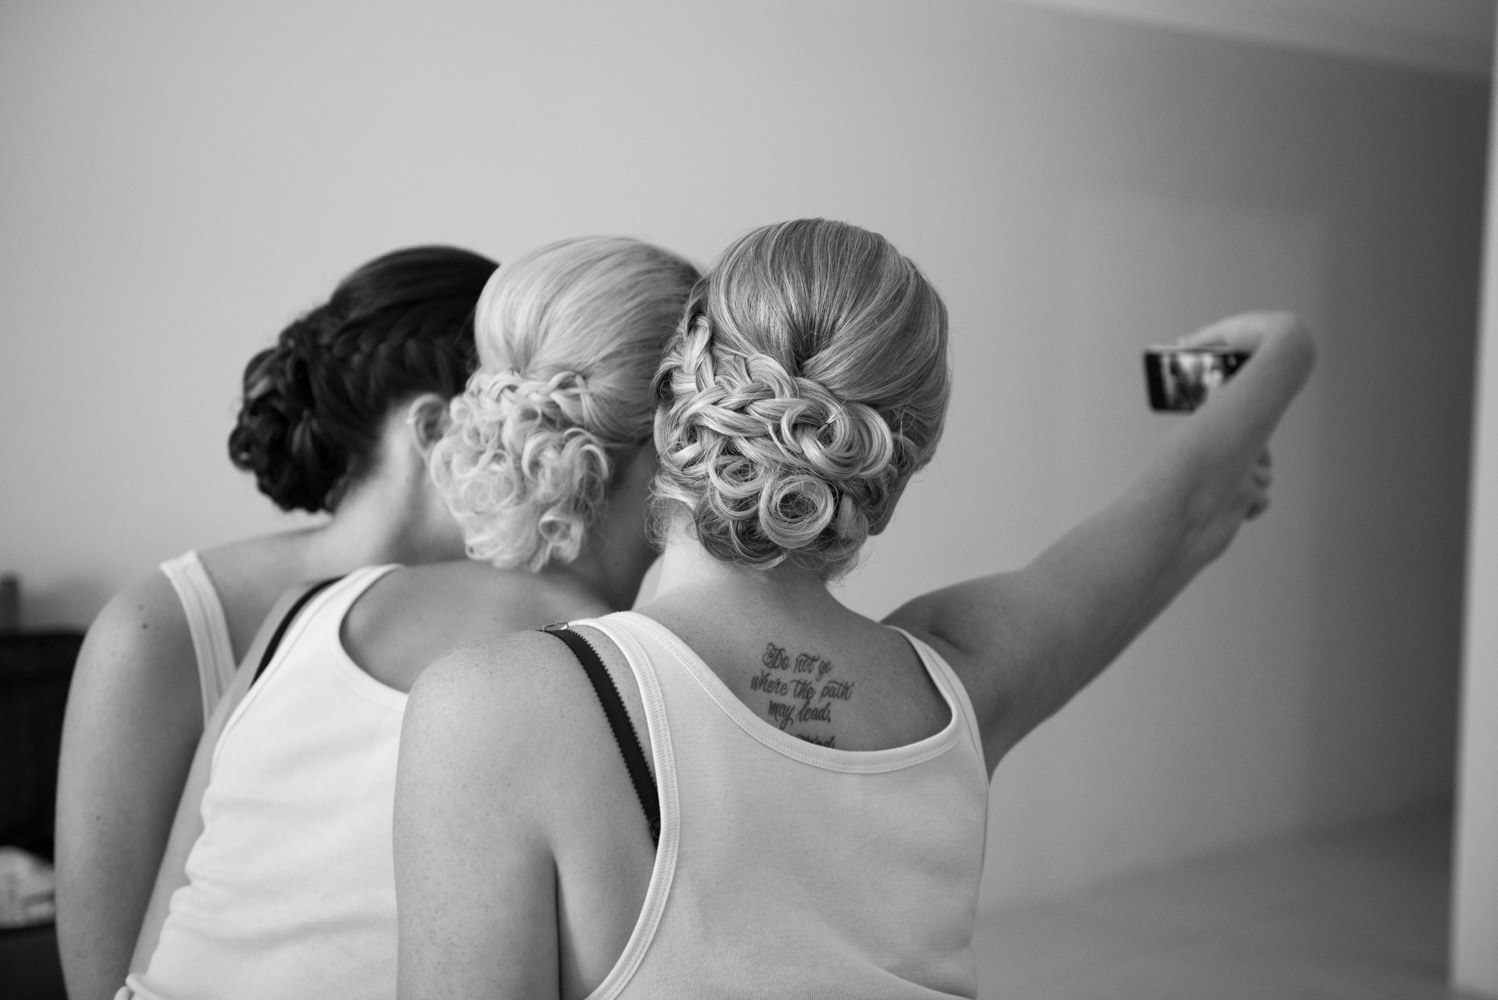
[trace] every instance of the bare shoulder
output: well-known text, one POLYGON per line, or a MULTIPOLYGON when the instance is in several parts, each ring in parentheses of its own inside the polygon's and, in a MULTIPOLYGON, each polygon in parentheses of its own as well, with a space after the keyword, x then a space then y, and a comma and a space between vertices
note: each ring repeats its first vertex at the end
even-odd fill
POLYGON ((487 728, 503 722, 509 735, 544 732, 555 723, 559 703, 588 690, 586 679, 578 676, 570 651, 555 638, 536 630, 467 641, 425 669, 413 688, 407 714, 408 727, 414 718, 419 726, 438 716, 450 723, 462 723, 487 728))
MULTIPOLYGON (((409 626, 438 616, 456 622, 477 617, 487 603, 481 587, 486 581, 485 567, 468 561, 397 567, 384 574, 359 597, 350 616, 360 628, 375 632, 382 626, 409 626)), ((457 641, 467 641, 461 635, 457 641)))
POLYGON ((476 643, 494 653, 499 650, 481 644, 561 619, 606 612, 602 606, 580 606, 578 597, 530 574, 503 570, 468 560, 400 568, 385 575, 354 602, 343 627, 344 648, 360 667, 385 683, 408 690, 427 666, 458 648, 476 643))
POLYGON ((201 690, 195 653, 185 616, 171 584, 158 572, 126 587, 110 601, 89 628, 74 668, 65 717, 61 766, 66 780, 60 782, 59 802, 78 793, 93 797, 102 781, 122 790, 161 777, 179 781, 204 726, 201 690), (122 777, 118 769, 127 763, 130 770, 122 777))
POLYGON ((476 638, 461 643, 432 665, 422 682, 423 691, 439 685, 460 685, 477 693, 487 689, 502 690, 542 678, 551 671, 547 669, 563 661, 566 651, 556 639, 537 630, 531 630, 476 638))
POLYGON ((991 671, 995 664, 1026 662, 1040 655, 1051 630, 1042 625, 1053 604, 1025 571, 1014 571, 956 584, 916 597, 887 616, 882 623, 901 628, 932 646, 964 680, 976 671, 991 671))
POLYGON ((553 976, 558 967, 555 844, 568 811, 556 801, 571 793, 566 770, 582 773, 565 759, 569 741, 559 738, 549 710, 554 663, 556 640, 536 633, 469 642, 423 672, 412 692, 402 730, 393 821, 395 878, 400 922, 401 992, 414 984, 452 983, 456 979, 482 979, 491 995, 557 995, 555 988, 499 990, 495 986, 526 975, 553 976), (533 961, 507 961, 506 946, 533 961))
POLYGON ((990 771, 1029 727, 1010 723, 1020 717, 1033 679, 1049 675, 1051 667, 1066 658, 1067 636, 1088 629, 1070 603, 1066 589, 1054 587, 1028 567, 956 584, 918 597, 892 612, 883 623, 900 627, 930 645, 947 662, 969 696, 984 736, 985 753, 990 771))
POLYGON ((212 583, 225 616, 236 656, 242 658, 262 625, 289 588, 311 582, 306 565, 305 539, 307 532, 303 530, 235 540, 199 550, 198 555, 212 583))
POLYGON ((174 587, 160 569, 152 572, 133 581, 114 595, 96 619, 95 624, 106 631, 119 632, 163 633, 169 631, 185 635, 187 626, 185 612, 174 587))
POLYGON ((399 568, 386 573, 355 600, 342 625, 342 639, 347 652, 360 667, 384 683, 408 691, 427 666, 466 643, 515 631, 521 624, 514 620, 503 594, 496 594, 491 578, 495 573, 476 563, 445 563, 399 568))
POLYGON ((183 685, 195 705, 197 700, 195 655, 186 615, 172 584, 157 570, 122 589, 105 606, 88 629, 76 669, 87 680, 103 672, 118 680, 163 682, 183 685))
POLYGON ((529 800, 536 814, 547 813, 545 790, 568 768, 569 741, 556 738, 558 732, 572 729, 592 692, 578 670, 568 669, 572 655, 557 639, 539 632, 524 632, 466 643, 425 669, 412 689, 402 730, 401 769, 407 776, 428 775, 434 780, 463 784, 472 796, 474 788, 501 790, 508 809, 529 800))

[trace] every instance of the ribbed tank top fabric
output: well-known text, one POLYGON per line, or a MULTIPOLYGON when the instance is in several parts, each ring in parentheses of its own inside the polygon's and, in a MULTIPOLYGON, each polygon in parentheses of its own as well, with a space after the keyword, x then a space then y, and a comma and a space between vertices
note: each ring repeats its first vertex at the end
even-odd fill
POLYGON ((960 682, 935 650, 904 632, 950 710, 944 729, 907 746, 873 751, 847 751, 804 743, 757 716, 672 632, 646 616, 623 612, 571 625, 599 629, 622 650, 641 690, 661 803, 662 831, 645 903, 622 955, 592 999, 804 996, 899 1000, 976 996, 976 972, 971 945, 985 840, 988 782, 975 715, 960 682))
POLYGON ((392 834, 395 769, 406 694, 376 681, 349 657, 340 640, 340 627, 353 601, 394 566, 357 569, 313 598, 289 627, 275 655, 228 720, 212 754, 211 776, 202 803, 204 829, 186 861, 188 884, 173 895, 157 948, 145 972, 126 981, 129 993, 146 1000, 265 998, 395 997, 396 921, 392 834))
POLYGON ((237 664, 234 655, 226 615, 217 591, 196 552, 191 551, 162 563, 159 568, 174 588, 186 616, 198 669, 204 721, 208 719, 232 680, 237 664))

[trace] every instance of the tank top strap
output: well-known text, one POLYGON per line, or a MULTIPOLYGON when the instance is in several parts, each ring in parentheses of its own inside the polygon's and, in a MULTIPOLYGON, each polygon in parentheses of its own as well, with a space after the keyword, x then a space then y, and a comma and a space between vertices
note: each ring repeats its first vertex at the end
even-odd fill
POLYGON ((199 676, 203 716, 205 723, 230 683, 237 665, 232 646, 227 619, 222 603, 213 584, 196 552, 188 551, 182 555, 162 563, 159 568, 175 590, 187 621, 199 676))
POLYGON ((301 668, 337 671, 379 701, 403 706, 406 695, 387 687, 364 672, 342 655, 341 624, 352 605, 366 590, 388 573, 399 568, 399 563, 360 567, 345 575, 314 585, 275 626, 274 647, 260 663, 248 668, 256 671, 255 678, 231 712, 220 733, 215 751, 215 761, 220 748, 241 725, 243 719, 265 695, 266 689, 281 682, 278 678, 289 674, 293 678, 306 672, 301 668))
POLYGON ((676 767, 665 698, 650 650, 653 635, 638 626, 630 612, 619 612, 605 617, 568 622, 569 628, 592 628, 614 643, 626 660, 638 686, 644 709, 660 808, 660 830, 653 871, 642 908, 630 938, 616 964, 588 1000, 604 1000, 618 996, 644 960, 655 937, 671 893, 680 847, 680 809, 676 767))
POLYGON ((917 653, 932 680, 947 699, 960 713, 963 726, 968 735, 979 761, 985 760, 981 731, 974 708, 962 682, 956 673, 940 654, 927 643, 905 630, 896 626, 886 626, 901 634, 917 653))
POLYGON ((343 648, 339 636, 343 619, 361 595, 388 573, 400 568, 400 564, 391 563, 361 567, 341 576, 318 582, 288 611, 287 616, 279 625, 274 639, 275 647, 258 667, 256 681, 251 690, 259 685, 261 676, 274 671, 286 652, 303 640, 302 636, 310 631, 339 651, 343 648), (324 617, 328 620, 325 627, 316 626, 324 617))
POLYGON ((637 684, 646 716, 646 727, 661 809, 661 837, 659 849, 663 854, 666 849, 667 829, 675 833, 677 815, 676 772, 666 700, 653 656, 648 646, 652 636, 635 625, 629 612, 620 612, 601 618, 579 620, 569 623, 569 628, 587 627, 598 631, 615 644, 623 655, 637 684))

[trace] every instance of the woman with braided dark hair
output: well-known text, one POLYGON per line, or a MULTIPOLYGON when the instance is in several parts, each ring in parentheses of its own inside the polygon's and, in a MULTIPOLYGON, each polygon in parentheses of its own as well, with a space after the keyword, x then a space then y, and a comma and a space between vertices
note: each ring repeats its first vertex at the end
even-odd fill
POLYGON ((328 513, 317 526, 223 544, 173 559, 111 600, 89 629, 73 676, 60 761, 56 831, 59 939, 69 992, 76 997, 109 996, 123 982, 195 748, 208 718, 267 613, 289 586, 378 562, 423 562, 461 555, 461 537, 430 483, 424 466, 449 398, 460 392, 475 363, 471 318, 475 302, 497 265, 481 255, 452 247, 424 246, 395 251, 368 262, 342 281, 328 300, 289 324, 272 346, 255 355, 244 370, 242 407, 228 441, 230 456, 281 509, 328 513))
POLYGON ((403 997, 814 997, 901 998, 974 997, 977 986, 971 944, 983 855, 989 776, 1007 750, 1099 673, 1267 503, 1267 438, 1307 377, 1314 353, 1305 327, 1285 313, 1234 316, 1187 338, 1254 352, 1236 377, 1179 427, 1129 489, 1061 537, 1029 565, 918 596, 878 623, 839 604, 826 581, 848 570, 867 537, 884 529, 909 478, 931 458, 943 425, 949 382, 945 307, 923 274, 880 236, 843 223, 806 219, 757 229, 734 243, 697 288, 657 377, 655 504, 665 548, 657 597, 642 608, 568 625, 596 654, 620 701, 612 743, 565 648, 534 632, 471 645, 427 669, 411 694, 404 725, 394 818, 403 997))

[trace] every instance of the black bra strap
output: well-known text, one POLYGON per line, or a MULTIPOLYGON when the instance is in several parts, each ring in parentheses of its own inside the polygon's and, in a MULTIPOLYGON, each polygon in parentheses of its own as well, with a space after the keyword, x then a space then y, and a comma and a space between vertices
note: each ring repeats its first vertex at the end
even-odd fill
POLYGON ((255 683, 267 667, 292 621, 307 603, 317 594, 341 577, 333 577, 321 581, 308 588, 293 604, 279 623, 264 651, 251 684, 255 683))
POLYGON ((580 635, 562 623, 545 627, 545 631, 556 636, 568 645, 583 667, 597 695, 619 748, 629 775, 646 817, 653 842, 658 843, 661 823, 657 786, 647 764, 641 744, 613 680, 590 644, 580 635))

